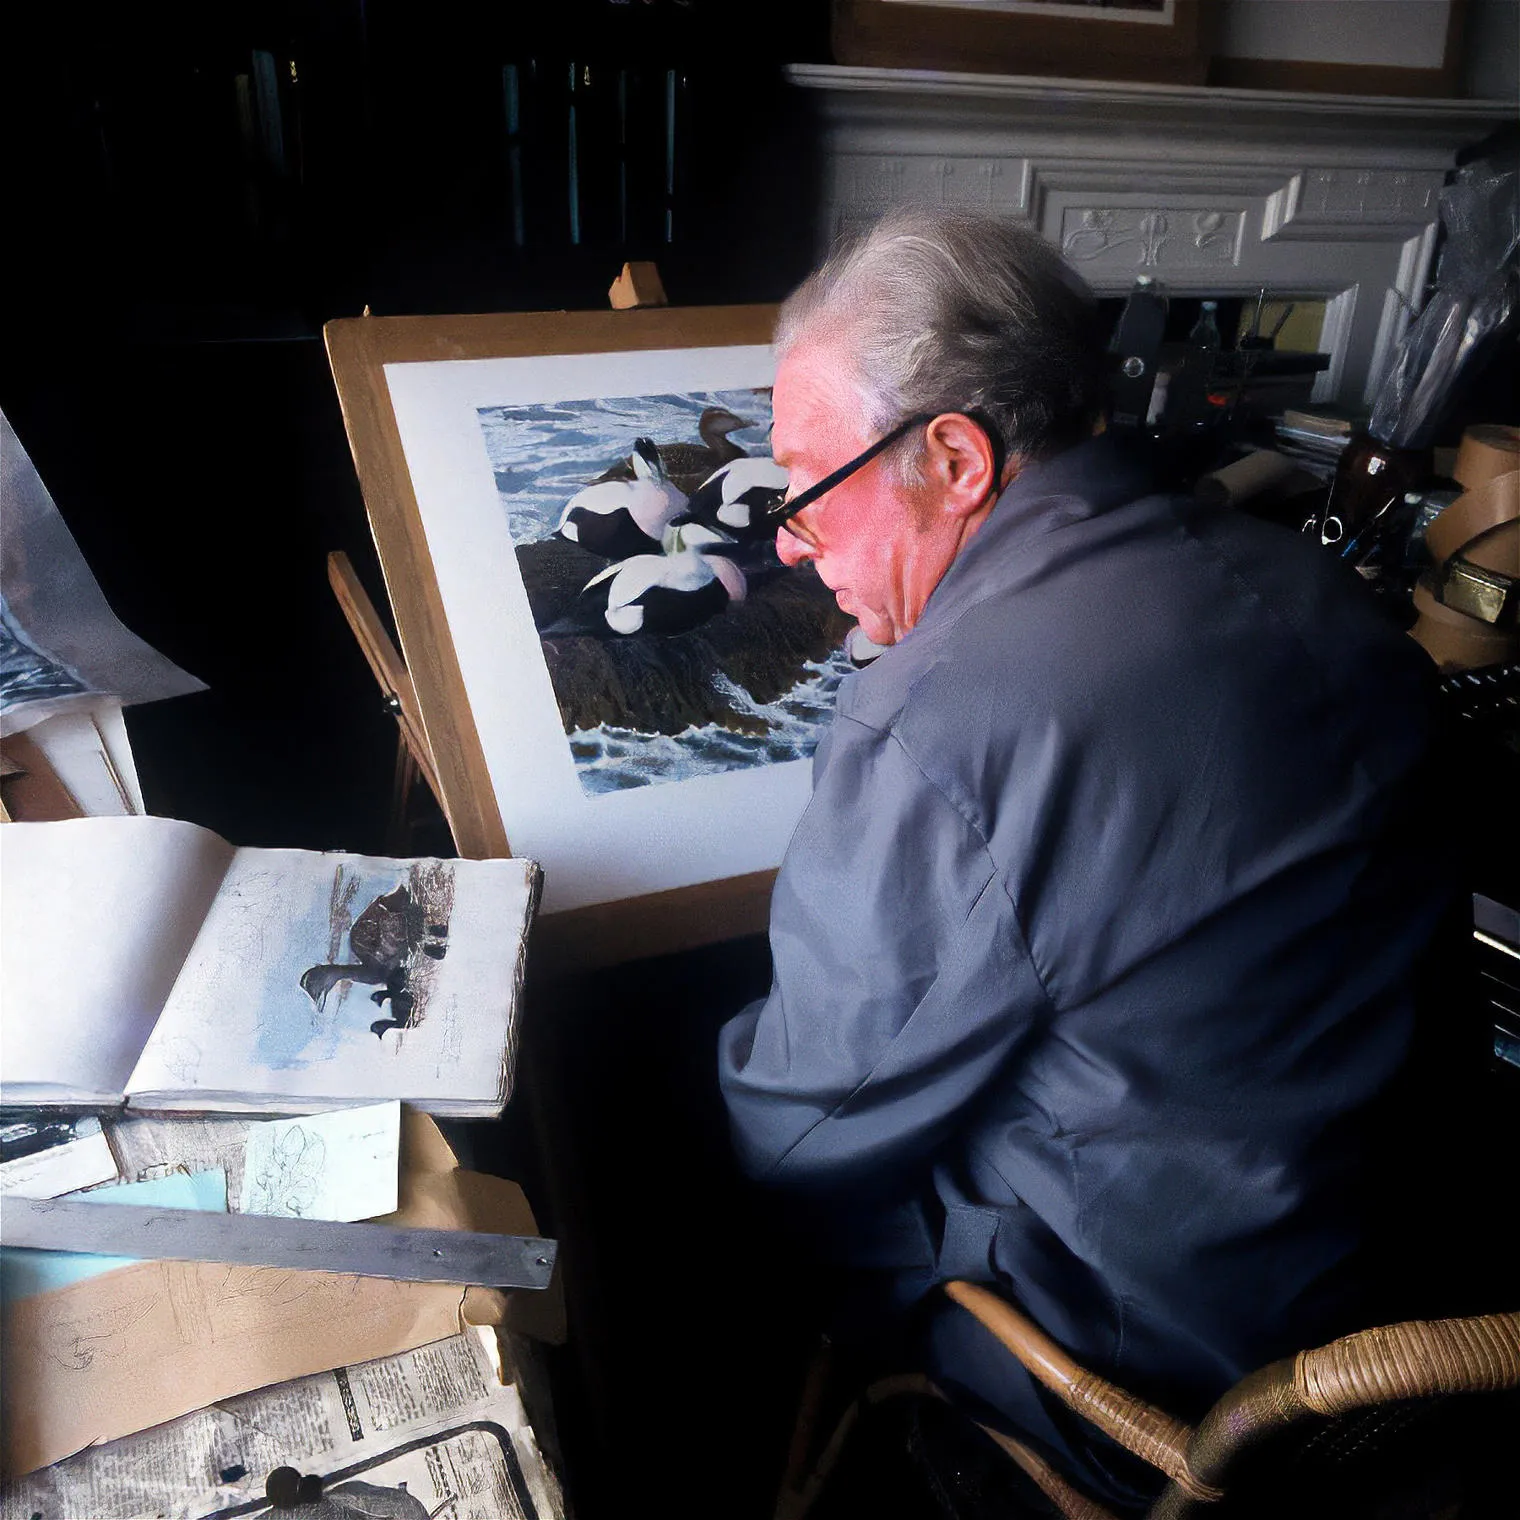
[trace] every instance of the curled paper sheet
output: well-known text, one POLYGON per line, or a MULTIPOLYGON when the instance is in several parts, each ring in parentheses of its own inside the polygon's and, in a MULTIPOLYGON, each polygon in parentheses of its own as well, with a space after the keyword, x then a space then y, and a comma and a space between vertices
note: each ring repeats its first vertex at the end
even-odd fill
POLYGON ((0 736, 22 732, 56 713, 94 707, 105 697, 117 697, 125 706, 204 690, 204 683, 187 674, 124 627, 111 610, 77 544, 7 419, 0 413, 0 736))

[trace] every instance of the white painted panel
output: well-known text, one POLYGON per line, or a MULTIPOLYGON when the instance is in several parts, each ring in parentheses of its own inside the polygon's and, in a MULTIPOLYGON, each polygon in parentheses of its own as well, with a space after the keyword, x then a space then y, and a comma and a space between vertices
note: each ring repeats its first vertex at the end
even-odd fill
POLYGON ((1216 53, 1228 57, 1436 69, 1442 62, 1451 0, 1222 0, 1216 53))

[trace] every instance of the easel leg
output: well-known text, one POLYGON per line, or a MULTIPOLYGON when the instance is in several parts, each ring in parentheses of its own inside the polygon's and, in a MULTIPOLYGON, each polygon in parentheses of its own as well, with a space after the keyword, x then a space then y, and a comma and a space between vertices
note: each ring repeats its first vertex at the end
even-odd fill
POLYGON ((390 809, 386 832, 386 851, 393 856, 404 856, 409 853, 411 838, 410 808, 413 791, 420 777, 420 769, 403 733, 398 729, 396 758, 390 809))

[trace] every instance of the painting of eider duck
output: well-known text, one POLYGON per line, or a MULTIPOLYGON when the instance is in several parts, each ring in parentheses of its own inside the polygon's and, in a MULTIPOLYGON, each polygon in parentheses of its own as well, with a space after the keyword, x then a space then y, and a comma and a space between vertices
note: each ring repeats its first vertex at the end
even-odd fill
POLYGON ((851 667, 841 648, 852 623, 810 567, 782 565, 768 511, 787 491, 787 476, 770 455, 770 390, 760 387, 482 407, 479 417, 526 598, 581 787, 589 795, 809 756, 830 717, 834 689, 851 667))
POLYGON ((340 866, 334 882, 330 947, 334 958, 306 969, 299 979, 300 986, 320 1014, 330 1012, 329 1003, 342 988, 369 988, 368 1000, 387 1014, 369 1023, 369 1029, 376 1037, 413 1027, 422 1018, 433 973, 448 951, 449 914, 452 906, 452 877, 435 862, 419 862, 412 867, 407 880, 373 896, 357 913, 349 917, 359 883, 340 866), (346 958, 337 958, 342 940, 346 938, 346 958))

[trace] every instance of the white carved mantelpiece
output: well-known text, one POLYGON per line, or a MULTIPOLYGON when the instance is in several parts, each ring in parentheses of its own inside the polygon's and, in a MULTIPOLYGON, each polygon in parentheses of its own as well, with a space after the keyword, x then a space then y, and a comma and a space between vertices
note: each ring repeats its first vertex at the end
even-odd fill
POLYGON ((1265 284, 1275 296, 1328 300, 1321 345, 1333 359, 1315 394, 1362 405, 1380 378, 1426 282, 1437 231, 1437 196, 1457 153, 1513 112, 1505 102, 1332 96, 823 66, 795 66, 787 75, 817 106, 825 158, 823 228, 829 239, 899 204, 921 202, 982 210, 1032 224, 1059 247, 1100 294, 1124 294, 1142 272, 1182 295, 1252 295, 1265 284))

